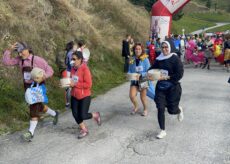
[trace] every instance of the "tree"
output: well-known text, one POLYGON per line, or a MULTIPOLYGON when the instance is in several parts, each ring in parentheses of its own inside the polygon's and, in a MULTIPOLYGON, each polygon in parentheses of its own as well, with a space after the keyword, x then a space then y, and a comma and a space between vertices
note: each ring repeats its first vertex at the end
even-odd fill
POLYGON ((182 9, 174 15, 173 16, 173 20, 177 21, 178 20, 182 18, 184 14, 182 10, 182 9))
POLYGON ((212 1, 211 0, 207 0, 206 4, 206 8, 207 7, 210 9, 212 5, 212 1))
MULTIPOLYGON (((147 11, 150 12, 152 8, 153 4, 158 0, 129 0, 130 2, 136 5, 144 6, 147 11)), ((178 13, 173 16, 173 20, 177 20, 176 21, 182 18, 184 14, 181 9, 178 13)))
POLYGON ((135 5, 139 5, 144 6, 145 2, 149 0, 128 0, 135 5))
POLYGON ((153 4, 158 0, 146 0, 144 4, 146 10, 149 12, 151 11, 153 4))
POLYGON ((229 12, 230 14, 230 3, 227 8, 227 12, 229 12))
POLYGON ((144 6, 147 11, 150 12, 153 4, 158 0, 128 0, 135 5, 137 5, 144 6))

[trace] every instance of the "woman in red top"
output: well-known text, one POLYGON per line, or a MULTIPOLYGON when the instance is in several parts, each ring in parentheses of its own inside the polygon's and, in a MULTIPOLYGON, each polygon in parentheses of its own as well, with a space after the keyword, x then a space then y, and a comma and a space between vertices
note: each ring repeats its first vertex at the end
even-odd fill
POLYGON ((91 74, 89 69, 85 63, 83 63, 83 57, 82 52, 78 51, 72 54, 72 58, 71 60, 73 64, 73 66, 71 70, 71 78, 72 78, 70 86, 72 87, 71 94, 71 105, 73 117, 74 117, 81 130, 78 139, 80 139, 88 135, 88 130, 86 126, 83 121, 89 119, 94 118, 98 125, 102 124, 101 123, 100 114, 99 112, 92 113, 88 113, 91 100, 91 95, 92 79, 91 74))

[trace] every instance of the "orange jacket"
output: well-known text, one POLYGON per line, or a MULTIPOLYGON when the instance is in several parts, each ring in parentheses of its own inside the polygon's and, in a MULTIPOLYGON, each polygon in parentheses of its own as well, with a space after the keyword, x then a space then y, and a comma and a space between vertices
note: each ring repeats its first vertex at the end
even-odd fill
POLYGON ((80 100, 91 95, 92 79, 92 77, 89 69, 85 63, 83 63, 78 69, 74 68, 71 69, 71 77, 75 82, 75 86, 72 88, 71 95, 72 96, 79 100, 80 100))

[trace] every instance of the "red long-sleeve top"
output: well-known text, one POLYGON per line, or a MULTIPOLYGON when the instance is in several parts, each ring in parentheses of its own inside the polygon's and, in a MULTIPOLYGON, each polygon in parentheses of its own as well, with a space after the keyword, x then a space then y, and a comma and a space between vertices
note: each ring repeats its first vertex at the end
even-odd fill
POLYGON ((79 100, 80 100, 91 95, 92 79, 92 77, 90 71, 88 67, 84 62, 80 67, 76 69, 77 68, 72 68, 71 71, 71 78, 74 79, 74 75, 78 79, 76 83, 75 81, 75 86, 72 88, 71 95, 72 96, 79 100))

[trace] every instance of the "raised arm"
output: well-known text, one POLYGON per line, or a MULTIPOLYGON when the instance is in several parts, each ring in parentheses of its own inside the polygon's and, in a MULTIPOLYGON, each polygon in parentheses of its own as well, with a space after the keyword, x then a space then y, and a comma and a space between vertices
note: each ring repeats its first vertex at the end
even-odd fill
POLYGON ((11 58, 11 53, 13 52, 9 49, 4 51, 2 61, 5 66, 10 66, 19 65, 20 59, 20 57, 18 56, 14 58, 11 58))

